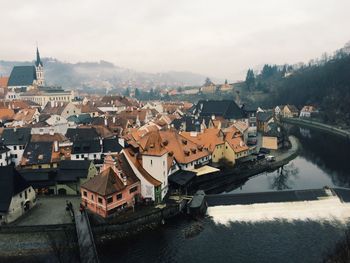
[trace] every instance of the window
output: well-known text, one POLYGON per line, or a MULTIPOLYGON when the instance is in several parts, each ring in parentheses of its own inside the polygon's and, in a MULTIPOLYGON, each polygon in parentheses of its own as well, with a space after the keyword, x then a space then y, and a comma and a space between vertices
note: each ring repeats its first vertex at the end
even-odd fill
POLYGON ((28 190, 29 194, 31 192, 31 188, 29 188, 28 190))
POLYGON ((84 158, 84 154, 81 154, 81 158, 84 158))
POLYGON ((102 204, 103 202, 102 198, 100 197, 98 197, 98 203, 102 204))
POLYGON ((107 198, 107 204, 109 204, 113 202, 113 196, 111 196, 107 198))
POLYGON ((138 190, 137 186, 134 187, 129 190, 129 193, 132 193, 137 191, 138 190))
POLYGON ((83 194, 86 198, 87 196, 87 192, 85 191, 83 191, 83 194))
POLYGON ((116 197, 117 199, 118 200, 122 199, 122 193, 118 194, 117 195, 116 197))
POLYGON ((165 166, 165 161, 163 161, 163 166, 165 166))
POLYGON ((76 158, 79 159, 79 155, 76 155, 76 158))
POLYGON ((152 160, 150 160, 150 164, 152 165, 152 160))
POLYGON ((14 146, 14 150, 17 150, 17 146, 14 146))
POLYGON ((91 196, 91 200, 94 200, 94 196, 92 194, 91 196))
POLYGON ((19 194, 20 198, 22 198, 22 193, 19 194))
POLYGON ((94 157, 95 160, 97 156, 96 155, 96 154, 93 155, 94 157))

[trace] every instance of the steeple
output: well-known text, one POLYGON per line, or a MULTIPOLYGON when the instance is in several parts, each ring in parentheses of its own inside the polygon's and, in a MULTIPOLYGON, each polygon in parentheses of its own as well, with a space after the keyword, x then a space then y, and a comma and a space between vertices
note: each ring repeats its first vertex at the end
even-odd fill
POLYGON ((42 60, 41 62, 39 51, 37 46, 36 56, 36 60, 35 64, 37 68, 40 64, 41 67, 43 67, 42 60))

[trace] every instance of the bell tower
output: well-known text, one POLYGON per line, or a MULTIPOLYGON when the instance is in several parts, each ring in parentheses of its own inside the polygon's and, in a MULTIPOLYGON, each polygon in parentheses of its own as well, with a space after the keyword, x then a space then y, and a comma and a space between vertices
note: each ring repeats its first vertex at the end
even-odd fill
POLYGON ((36 60, 35 65, 36 71, 37 85, 40 86, 44 86, 44 77, 43 64, 40 58, 40 56, 39 51, 37 46, 36 56, 36 60))

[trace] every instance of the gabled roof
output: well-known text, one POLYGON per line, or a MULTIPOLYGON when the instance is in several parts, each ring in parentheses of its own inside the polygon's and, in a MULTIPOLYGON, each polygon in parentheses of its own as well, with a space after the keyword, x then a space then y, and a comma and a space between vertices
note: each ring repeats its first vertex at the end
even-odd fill
POLYGON ((14 166, 10 165, 1 167, 0 168, 0 212, 5 212, 5 214, 8 210, 13 196, 19 193, 29 187, 29 185, 27 181, 14 169, 14 166))
POLYGON ((26 86, 33 85, 33 83, 36 79, 36 70, 34 66, 14 66, 12 70, 8 83, 8 86, 26 86))
POLYGON ((88 139, 91 140, 96 140, 99 138, 98 134, 95 129, 96 128, 89 127, 91 128, 69 128, 66 133, 66 137, 70 139, 72 141, 83 141, 88 139))
POLYGON ((269 111, 265 112, 258 112, 257 115, 257 121, 264 122, 266 122, 273 118, 273 112, 269 111))
POLYGON ((26 147, 22 158, 21 165, 43 164, 48 164, 55 160, 51 157, 53 157, 52 153, 53 149, 53 143, 51 142, 30 142, 26 147))
POLYGON ((91 153, 99 153, 101 152, 101 148, 100 141, 98 140, 89 140, 88 138, 90 137, 85 137, 88 139, 85 140, 73 141, 72 152, 72 154, 91 153))
POLYGON ((225 118, 226 119, 241 119, 245 118, 245 114, 243 110, 232 100, 199 100, 195 108, 194 114, 198 114, 201 116, 221 116, 225 118))
POLYGON ((31 128, 12 128, 10 129, 4 129, 3 133, 2 134, 3 143, 6 145, 23 145, 27 144, 30 140, 31 136, 31 128))
POLYGON ((41 113, 43 114, 47 114, 51 115, 55 114, 57 115, 61 115, 69 103, 69 102, 58 101, 52 102, 54 101, 50 101, 48 102, 47 102, 44 108, 41 113))
POLYGON ((235 153, 239 153, 240 152, 249 150, 249 148, 244 142, 240 136, 235 132, 228 132, 225 137, 225 140, 230 146, 234 151, 235 153))
POLYGON ((15 114, 13 110, 11 109, 4 108, 0 108, 0 121, 11 120, 14 118, 15 114))
POLYGON ((162 139, 160 135, 159 131, 151 131, 142 137, 137 143, 141 146, 142 154, 146 155, 161 156, 162 156, 168 152, 162 142, 162 139))
POLYGON ((182 132, 181 135, 187 139, 197 144, 198 145, 202 145, 211 152, 213 152, 214 151, 216 146, 224 143, 223 137, 223 133, 219 129, 213 128, 209 128, 211 129, 206 129, 202 132, 182 132))
POLYGON ((299 112, 298 108, 294 105, 291 105, 289 104, 284 107, 287 107, 291 112, 298 113, 299 112))
POLYGON ((28 108, 26 109, 22 109, 15 114, 14 119, 16 121, 22 121, 27 123, 31 123, 29 122, 33 121, 34 116, 37 111, 37 109, 28 108))
POLYGON ((74 122, 76 124, 87 124, 91 123, 92 119, 90 115, 86 113, 82 114, 76 115, 73 115, 68 117, 67 120, 71 122, 74 122))
POLYGON ((105 153, 112 152, 110 153, 117 152, 119 153, 123 148, 120 144, 119 145, 118 138, 106 138, 104 139, 103 140, 103 152, 105 153))
POLYGON ((59 162, 59 167, 56 180, 62 182, 72 181, 76 181, 80 178, 87 178, 92 161, 88 160, 63 160, 59 162))

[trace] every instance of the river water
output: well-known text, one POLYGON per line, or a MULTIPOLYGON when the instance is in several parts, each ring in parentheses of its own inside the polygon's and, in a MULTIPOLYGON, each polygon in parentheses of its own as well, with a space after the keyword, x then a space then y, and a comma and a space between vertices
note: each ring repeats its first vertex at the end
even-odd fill
MULTIPOLYGON (((204 229, 196 237, 186 238, 184 232, 193 224, 199 224, 182 217, 178 217, 168 221, 165 225, 129 238, 125 240, 114 240, 98 248, 101 262, 241 262, 321 262, 325 255, 334 249, 334 244, 342 238, 346 225, 337 221, 300 220, 296 221, 277 220, 273 221, 233 222, 224 225, 215 222, 208 216, 200 222, 204 229)), ((266 191, 280 191, 292 189, 301 189, 320 188, 324 186, 333 186, 350 187, 350 169, 348 152, 350 143, 341 138, 316 131, 289 126, 290 132, 300 140, 302 147, 300 155, 283 168, 271 173, 264 173, 250 179, 241 186, 228 186, 221 194, 266 191)))

